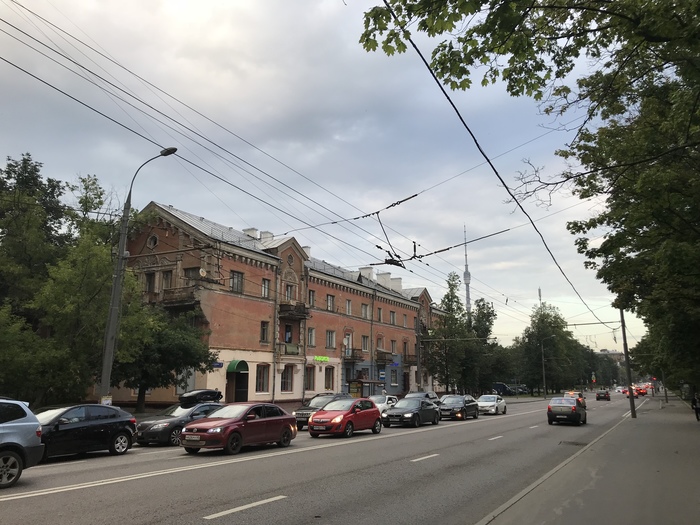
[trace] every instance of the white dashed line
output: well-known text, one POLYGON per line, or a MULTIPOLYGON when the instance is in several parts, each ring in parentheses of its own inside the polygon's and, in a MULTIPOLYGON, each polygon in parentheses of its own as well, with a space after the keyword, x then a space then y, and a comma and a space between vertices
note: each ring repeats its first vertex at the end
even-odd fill
POLYGON ((411 460, 411 462, 418 462, 427 459, 439 456, 439 454, 433 454, 427 456, 411 460))
POLYGON ((499 439, 503 437, 502 434, 501 436, 498 436, 490 438, 489 437, 489 441, 491 441, 499 439))
POLYGON ((234 513, 251 508, 283 499, 287 498, 287 496, 282 495, 274 497, 268 499, 245 505, 221 512, 207 516, 202 517, 208 520, 217 518, 234 513))

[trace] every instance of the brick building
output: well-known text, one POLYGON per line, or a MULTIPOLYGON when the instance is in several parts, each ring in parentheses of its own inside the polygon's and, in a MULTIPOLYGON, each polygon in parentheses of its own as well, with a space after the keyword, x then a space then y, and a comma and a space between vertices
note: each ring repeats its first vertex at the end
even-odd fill
MULTIPOLYGON (((350 271, 311 257, 311 247, 302 247, 294 237, 275 238, 271 233, 254 229, 239 231, 177 209, 152 202, 139 214, 144 224, 128 244, 128 267, 143 285, 145 301, 160 304, 174 313, 199 308, 203 315, 201 322, 209 331, 209 347, 218 353, 217 367, 212 373, 191 376, 187 389, 217 388, 224 393, 224 401, 298 401, 324 391, 348 391, 348 380, 363 379, 366 383, 365 395, 384 389, 389 393, 400 394, 423 387, 430 388, 430 377, 418 375, 418 352, 420 336, 428 330, 436 314, 431 308, 431 298, 425 288, 402 290, 401 278, 394 278, 387 272, 374 273, 372 266, 350 271)), ((183 389, 171 388, 150 392, 146 400, 150 403, 172 403, 183 389)), ((136 393, 126 389, 116 389, 113 393, 114 403, 134 402, 136 393)))

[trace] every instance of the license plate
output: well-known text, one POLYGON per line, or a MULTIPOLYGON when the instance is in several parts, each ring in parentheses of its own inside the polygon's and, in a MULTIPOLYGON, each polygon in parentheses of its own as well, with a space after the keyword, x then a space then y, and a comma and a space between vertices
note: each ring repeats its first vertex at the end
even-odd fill
POLYGON ((325 427, 323 426, 313 426, 312 429, 315 430, 320 431, 325 430, 325 427))
POLYGON ((560 418, 565 418, 568 416, 562 415, 558 415, 555 417, 560 418))
POLYGON ((186 435, 185 438, 186 441, 198 441, 200 440, 199 436, 193 435, 186 435))

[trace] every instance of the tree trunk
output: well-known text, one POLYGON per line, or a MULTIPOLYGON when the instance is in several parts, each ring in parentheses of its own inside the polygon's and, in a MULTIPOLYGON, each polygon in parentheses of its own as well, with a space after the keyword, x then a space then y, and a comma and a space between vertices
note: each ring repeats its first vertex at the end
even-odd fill
POLYGON ((145 410, 145 402, 147 387, 140 385, 138 390, 137 401, 135 411, 137 413, 143 413, 145 410))

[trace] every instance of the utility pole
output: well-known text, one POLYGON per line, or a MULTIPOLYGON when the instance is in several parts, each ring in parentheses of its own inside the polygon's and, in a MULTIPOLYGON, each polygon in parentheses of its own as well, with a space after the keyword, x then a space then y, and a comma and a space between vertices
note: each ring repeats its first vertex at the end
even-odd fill
POLYGON ((631 368, 630 364, 626 334, 626 329, 623 309, 620 307, 621 327, 623 339, 623 348, 627 378, 628 395, 630 404, 630 413, 632 418, 636 418, 636 410, 634 400, 634 391, 632 388, 632 383, 631 368))

